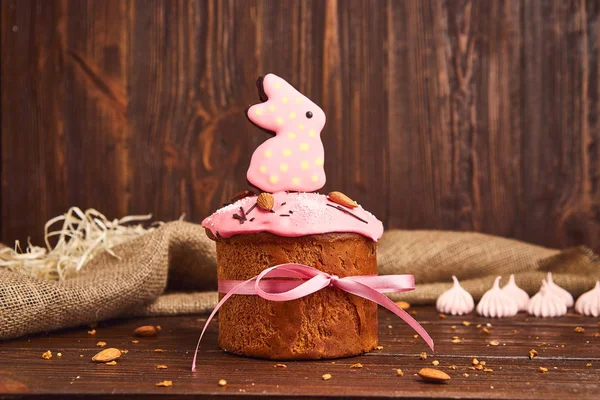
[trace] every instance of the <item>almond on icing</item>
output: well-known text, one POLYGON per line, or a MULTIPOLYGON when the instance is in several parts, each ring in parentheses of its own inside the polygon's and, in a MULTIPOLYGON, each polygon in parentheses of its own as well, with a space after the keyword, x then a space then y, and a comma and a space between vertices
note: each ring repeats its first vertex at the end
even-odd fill
POLYGON ((572 295, 568 291, 556 284, 553 280, 552 273, 549 271, 546 280, 548 284, 548 289, 554 292, 556 292, 559 297, 563 299, 567 307, 572 307, 574 304, 574 300, 572 295))
POLYGON ((508 283, 502 289, 503 292, 515 300, 518 306, 519 311, 526 311, 530 299, 528 294, 524 290, 517 286, 515 281, 514 274, 511 274, 508 283))
POLYGON ((540 289, 530 300, 527 309, 528 314, 538 317, 556 317, 565 315, 567 311, 567 307, 564 301, 560 296, 557 291, 551 289, 548 282, 544 280, 540 289))
POLYGON ((580 314, 588 316, 599 317, 600 315, 600 280, 596 282, 595 287, 591 290, 582 294, 578 299, 575 305, 575 310, 580 314))
POLYGON ((452 287, 440 295, 436 302, 436 307, 439 312, 454 315, 463 315, 471 312, 474 308, 474 302, 473 298, 460 284, 456 276, 452 276, 453 282, 454 282, 452 287))
POLYGON ((498 276, 495 280, 492 288, 483 295, 477 306, 477 313, 486 317, 496 317, 498 318, 514 316, 518 313, 518 306, 516 302, 499 288, 499 282, 502 277, 498 276))

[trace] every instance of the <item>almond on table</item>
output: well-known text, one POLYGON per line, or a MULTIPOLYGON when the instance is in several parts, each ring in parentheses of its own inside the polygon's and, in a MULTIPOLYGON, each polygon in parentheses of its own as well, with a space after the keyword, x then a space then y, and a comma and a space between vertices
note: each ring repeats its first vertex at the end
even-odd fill
POLYGON ((145 326, 141 326, 135 329, 134 331, 134 335, 140 337, 148 337, 155 336, 158 334, 158 330, 155 326, 147 325, 145 326))
POLYGON ((449 375, 442 371, 437 369, 429 368, 422 368, 417 374, 424 380, 432 382, 443 382, 447 381, 451 379, 449 375))
POLYGON ((120 350, 115 348, 110 348, 103 350, 96 354, 92 359, 92 360, 96 362, 103 363, 109 362, 117 359, 121 357, 121 353, 122 354, 120 350))
POLYGON ((399 307, 404 310, 406 310, 410 308, 410 304, 408 302, 404 301, 398 301, 394 303, 399 307))

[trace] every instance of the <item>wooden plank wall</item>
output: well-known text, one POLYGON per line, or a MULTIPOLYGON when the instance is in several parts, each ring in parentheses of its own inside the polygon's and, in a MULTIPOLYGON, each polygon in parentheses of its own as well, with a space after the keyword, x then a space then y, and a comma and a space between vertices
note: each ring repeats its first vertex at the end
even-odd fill
POLYGON ((322 106, 329 118, 323 134, 328 182, 323 191, 340 190, 357 199, 384 221, 387 228, 475 230, 558 247, 584 243, 600 251, 600 62, 600 2, 579 0, 490 0, 168 1, 3 0, 1 4, 1 239, 7 243, 30 236, 39 242, 45 221, 73 205, 98 208, 110 217, 151 212, 160 220, 176 219, 184 212, 189 220, 197 222, 246 185, 245 174, 252 150, 268 137, 246 121, 243 108, 257 100, 254 82, 257 76, 271 71, 285 78, 322 106))

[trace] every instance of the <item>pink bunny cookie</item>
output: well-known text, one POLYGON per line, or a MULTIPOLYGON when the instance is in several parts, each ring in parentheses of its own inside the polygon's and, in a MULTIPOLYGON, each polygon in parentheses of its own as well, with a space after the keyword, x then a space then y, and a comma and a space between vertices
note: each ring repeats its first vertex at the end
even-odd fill
POLYGON ((263 129, 275 133, 274 137, 267 140, 256 149, 252 156, 250 166, 247 172, 247 179, 253 185, 266 192, 290 191, 309 192, 318 190, 325 185, 324 158, 324 149, 320 137, 320 133, 325 124, 326 118, 322 109, 284 80, 273 74, 268 74, 258 82, 260 97, 263 102, 252 106, 247 110, 247 115, 251 122, 263 129))

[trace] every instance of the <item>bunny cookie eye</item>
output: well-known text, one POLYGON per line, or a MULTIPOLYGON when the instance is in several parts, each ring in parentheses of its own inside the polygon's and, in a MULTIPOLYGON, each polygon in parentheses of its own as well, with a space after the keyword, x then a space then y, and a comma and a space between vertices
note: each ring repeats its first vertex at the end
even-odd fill
POLYGON ((311 111, 307 111, 306 113, 306 117, 309 118, 309 119, 313 117, 313 113, 311 111))

